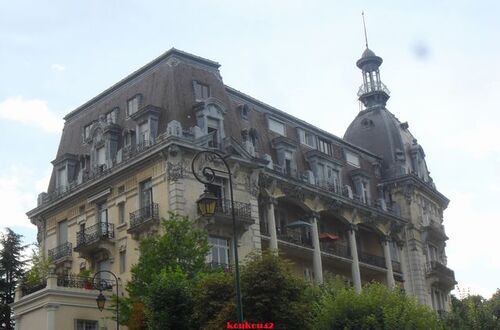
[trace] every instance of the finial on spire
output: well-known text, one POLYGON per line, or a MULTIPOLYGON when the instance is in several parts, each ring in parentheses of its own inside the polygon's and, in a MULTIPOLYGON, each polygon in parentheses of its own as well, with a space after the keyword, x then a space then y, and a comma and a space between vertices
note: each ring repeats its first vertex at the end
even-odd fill
POLYGON ((362 17, 364 29, 365 43, 367 49, 368 47, 368 42, 367 37, 366 26, 364 14, 364 11, 362 11, 362 17))

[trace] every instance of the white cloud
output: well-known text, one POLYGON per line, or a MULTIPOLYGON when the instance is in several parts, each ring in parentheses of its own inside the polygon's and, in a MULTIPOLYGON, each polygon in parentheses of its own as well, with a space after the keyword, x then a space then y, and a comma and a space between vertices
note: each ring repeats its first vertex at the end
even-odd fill
POLYGON ((490 297, 500 285, 498 281, 500 277, 500 265, 498 261, 498 232, 500 232, 500 219, 493 209, 482 208, 474 193, 455 192, 449 194, 451 202, 449 207, 445 214, 445 225, 447 233, 450 239, 447 243, 448 266, 454 270, 458 286, 462 289, 470 288, 470 294, 480 294, 484 297, 490 297))
POLYGON ((65 70, 65 66, 64 66, 60 64, 52 64, 51 67, 51 69, 55 71, 59 71, 60 72, 65 70))
POLYGON ((31 168, 20 166, 12 166, 0 175, 0 202, 3 215, 2 216, 1 227, 10 227, 17 226, 24 227, 35 230, 25 213, 36 206, 37 192, 35 187, 32 183, 37 180, 31 168))
POLYGON ((63 124, 63 120, 49 110, 46 100, 32 99, 27 100, 20 97, 13 97, 0 102, 0 119, 10 120, 31 126, 40 128, 47 132, 54 133, 58 133, 61 131, 63 124))

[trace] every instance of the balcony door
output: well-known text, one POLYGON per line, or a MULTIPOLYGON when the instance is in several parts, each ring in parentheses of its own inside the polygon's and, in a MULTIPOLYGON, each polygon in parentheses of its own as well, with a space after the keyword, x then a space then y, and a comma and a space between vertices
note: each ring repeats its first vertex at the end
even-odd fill
POLYGON ((145 217, 150 217, 152 214, 152 208, 153 198, 152 185, 151 179, 146 180, 140 183, 140 203, 141 215, 145 217))
POLYGON ((105 202, 97 204, 97 223, 99 223, 99 230, 102 235, 107 235, 108 231, 108 212, 107 207, 105 202))
POLYGON ((63 220, 63 221, 58 222, 58 246, 63 244, 67 242, 68 240, 68 229, 67 220, 63 220))

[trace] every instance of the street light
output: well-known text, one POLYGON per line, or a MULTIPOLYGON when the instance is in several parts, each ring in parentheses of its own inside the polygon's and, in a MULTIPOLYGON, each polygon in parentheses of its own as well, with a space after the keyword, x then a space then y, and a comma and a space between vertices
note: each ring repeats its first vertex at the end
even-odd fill
POLYGON ((205 184, 206 188, 204 192, 197 201, 198 208, 203 216, 213 216, 216 210, 217 202, 218 198, 208 191, 208 185, 214 182, 217 173, 228 176, 230 192, 231 211, 233 230, 233 243, 235 267, 236 304, 237 308, 238 323, 243 323, 243 313, 241 293, 237 241, 236 221, 234 204, 232 178, 232 174, 229 166, 226 161, 225 157, 215 151, 207 150, 203 151, 199 151, 194 157, 191 165, 192 173, 199 182, 205 184), (195 169, 195 163, 199 158, 201 162, 205 161, 215 163, 220 162, 225 166, 226 171, 213 168, 209 166, 199 166, 199 173, 195 169))
POLYGON ((199 198, 197 201, 198 208, 202 216, 210 217, 214 215, 215 213, 216 208, 218 199, 215 195, 208 190, 208 187, 206 187, 204 192, 199 198))
MULTIPOLYGON (((92 283, 96 282, 95 281, 96 276, 101 273, 108 273, 112 275, 115 279, 116 283, 116 295, 117 299, 116 306, 116 329, 119 330, 119 298, 118 283, 118 279, 116 275, 112 272, 107 270, 102 270, 95 273, 92 280, 92 283)), ((100 311, 102 312, 105 306, 106 301, 106 297, 103 295, 102 290, 103 290, 102 285, 99 285, 99 289, 100 293, 96 299, 97 306, 100 311)))

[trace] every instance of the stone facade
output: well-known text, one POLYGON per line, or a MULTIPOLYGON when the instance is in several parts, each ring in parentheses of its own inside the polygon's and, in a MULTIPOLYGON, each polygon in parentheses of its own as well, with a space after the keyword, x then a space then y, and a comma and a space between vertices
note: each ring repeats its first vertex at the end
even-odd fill
MULTIPOLYGON (((98 291, 86 290, 69 278, 83 270, 109 270, 118 275, 120 292, 130 277, 130 268, 138 259, 137 247, 141 238, 158 232, 160 220, 172 212, 188 216, 201 227, 208 229, 212 250, 206 262, 229 268, 233 262, 231 210, 227 174, 218 175, 208 189, 220 199, 215 216, 209 219, 198 216, 196 201, 206 188, 193 177, 191 162, 198 151, 210 149, 226 155, 232 174, 240 261, 252 252, 271 248, 292 261, 296 273, 320 284, 327 274, 341 276, 359 291, 364 283, 374 280, 403 289, 437 310, 448 310, 449 292, 455 284, 453 272, 447 268, 444 250, 446 237, 441 222, 448 200, 437 191, 428 174, 423 151, 409 132, 385 107, 389 92, 381 82, 378 70, 382 60, 372 52, 365 52, 357 64, 363 71, 364 83, 358 95, 366 107, 356 118, 342 139, 225 85, 219 71, 219 63, 172 49, 67 115, 64 129, 47 193, 40 194, 37 207, 27 213, 37 228, 42 252, 53 260, 54 270, 45 287, 29 294, 19 291, 14 306, 18 329, 30 329, 34 323, 43 329, 57 329, 59 324, 76 328, 76 322, 98 322, 113 311, 99 313, 92 298, 98 291), (389 132, 383 121, 389 119, 396 128, 389 132)), ((99 327, 113 327, 100 322, 99 327)), ((115 286, 112 279, 102 278, 115 286)), ((222 164, 213 162, 215 169, 222 164)))

